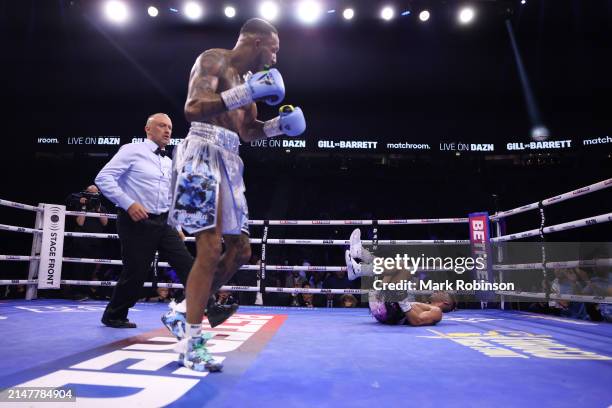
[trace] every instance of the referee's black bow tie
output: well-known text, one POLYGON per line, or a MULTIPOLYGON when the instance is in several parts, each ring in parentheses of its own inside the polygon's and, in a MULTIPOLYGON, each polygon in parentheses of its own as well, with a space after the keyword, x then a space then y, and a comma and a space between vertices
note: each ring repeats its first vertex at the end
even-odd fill
POLYGON ((162 150, 162 149, 158 147, 156 151, 154 153, 161 156, 162 157, 164 157, 168 155, 169 154, 165 151, 167 150, 162 150))

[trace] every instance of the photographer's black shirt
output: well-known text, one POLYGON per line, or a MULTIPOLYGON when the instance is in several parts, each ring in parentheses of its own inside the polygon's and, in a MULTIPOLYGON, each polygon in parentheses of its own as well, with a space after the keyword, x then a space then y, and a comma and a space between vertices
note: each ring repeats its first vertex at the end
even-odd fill
MULTIPOLYGON (((76 222, 76 217, 74 218, 75 228, 75 232, 98 233, 103 233, 105 228, 101 223, 99 218, 90 217, 86 217, 83 226, 79 226, 76 222)), ((89 212, 93 212, 106 213, 107 211, 105 207, 101 205, 97 211, 87 210, 89 212)))

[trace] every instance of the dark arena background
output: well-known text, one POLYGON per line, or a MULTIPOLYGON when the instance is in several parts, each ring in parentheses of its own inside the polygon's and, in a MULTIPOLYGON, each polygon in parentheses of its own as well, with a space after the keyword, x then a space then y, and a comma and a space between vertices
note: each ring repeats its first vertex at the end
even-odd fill
MULTIPOLYGON (((0 175, 0 325, 3 329, 0 405, 10 401, 12 387, 63 387, 76 393, 76 406, 279 406, 396 406, 606 407, 612 405, 612 212, 612 0, 353 0, 199 1, 151 0, 0 0, 0 46, 3 144, 0 175), (204 320, 204 329, 214 335, 209 348, 225 365, 223 373, 196 373, 175 364, 174 340, 159 320, 172 296, 182 295, 174 271, 158 263, 129 318, 139 324, 136 330, 114 330, 99 323, 121 269, 118 239, 79 238, 97 244, 83 246, 70 234, 63 241, 63 257, 96 259, 88 264, 64 259, 60 278, 82 281, 36 292, 37 251, 32 249, 36 214, 15 206, 59 203, 74 211, 71 195, 85 190, 122 145, 144 140, 147 116, 164 111, 173 121, 171 152, 190 131, 184 112, 190 70, 199 54, 210 48, 233 49, 243 22, 252 17, 265 17, 277 27, 280 40, 277 66, 286 86, 285 102, 302 108, 307 124, 305 134, 241 143, 249 218, 265 222, 251 226, 252 256, 249 269, 238 271, 225 294, 241 304, 237 315, 213 330, 204 320), (466 239, 466 251, 474 253, 473 216, 485 219, 494 254, 488 278, 513 262, 515 292, 454 297, 456 309, 433 327, 380 326, 370 315, 366 283, 346 278, 345 252, 351 231, 359 227, 365 244, 391 249, 404 240, 421 240, 424 246, 466 239), (261 250, 262 235, 278 241, 261 250), (525 246, 502 246, 507 240, 517 240, 525 246)), ((259 120, 269 120, 278 114, 278 107, 257 103, 259 120)), ((114 218, 105 227, 88 232, 116 234, 114 218)), ((67 215, 64 230, 75 231, 75 217, 67 215)), ((116 206, 102 197, 102 208, 114 215, 116 206)), ((195 254, 192 236, 185 245, 195 254)))

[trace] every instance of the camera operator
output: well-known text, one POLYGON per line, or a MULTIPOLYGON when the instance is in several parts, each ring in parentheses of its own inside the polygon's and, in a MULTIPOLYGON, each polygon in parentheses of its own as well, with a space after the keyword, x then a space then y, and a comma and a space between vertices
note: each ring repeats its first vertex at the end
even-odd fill
MULTIPOLYGON (((102 206, 100 193, 96 185, 90 185, 87 189, 80 193, 73 195, 76 199, 78 196, 78 209, 75 210, 100 213, 106 213, 106 208, 102 206)), ((108 218, 106 217, 92 218, 94 217, 77 216, 76 221, 77 225, 83 229, 82 232, 96 232, 101 233, 108 223, 108 218)))
MULTIPOLYGON (((95 185, 90 185, 83 192, 73 194, 69 197, 67 205, 68 209, 75 211, 79 211, 101 213, 106 213, 106 209, 101 202, 101 196, 98 189, 95 185)), ((69 249, 71 256, 75 257, 84 258, 99 259, 103 257, 105 241, 97 238, 73 238, 69 249)), ((83 215, 76 216, 76 223, 74 227, 74 232, 95 233, 103 233, 108 223, 108 217, 87 217, 83 215)), ((78 280, 98 280, 96 274, 97 264, 74 263, 72 269, 66 278, 78 280)), ((69 288, 63 293, 67 296, 81 299, 90 295, 90 287, 84 286, 78 286, 74 291, 69 288)))

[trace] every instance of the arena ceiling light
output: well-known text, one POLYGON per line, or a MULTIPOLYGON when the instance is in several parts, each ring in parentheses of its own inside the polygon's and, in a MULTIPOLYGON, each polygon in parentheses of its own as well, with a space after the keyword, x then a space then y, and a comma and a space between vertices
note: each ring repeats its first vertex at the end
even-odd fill
POLYGON ((322 8, 321 4, 317 1, 313 0, 302 0, 297 6, 297 16, 299 20, 307 24, 312 24, 316 22, 320 18, 322 14, 322 8))
POLYGON ((265 19, 269 21, 273 21, 277 19, 279 14, 279 8, 277 3, 273 1, 264 1, 259 8, 259 14, 265 19))
POLYGON ((116 0, 111 0, 106 2, 104 8, 104 12, 107 18, 111 21, 115 23, 122 23, 128 20, 129 16, 129 11, 127 6, 124 2, 116 0))
POLYGON ((201 18, 203 14, 203 9, 200 3, 193 1, 189 1, 184 4, 183 8, 183 12, 188 19, 193 20, 197 20, 201 18))
POLYGON ((228 6, 224 8, 224 13, 226 17, 231 18, 235 17, 236 13, 236 9, 232 6, 228 6))
POLYGON ((157 17, 159 13, 159 11, 156 7, 152 6, 149 6, 147 10, 149 16, 152 17, 157 17))
POLYGON ((532 127, 531 132, 531 136, 533 140, 537 141, 541 141, 546 140, 548 139, 550 135, 550 131, 549 130, 546 126, 542 125, 536 125, 532 127))
POLYGON ((352 8, 348 8, 344 10, 342 14, 344 19, 347 20, 351 20, 354 16, 354 11, 352 8))
POLYGON ((395 11, 392 7, 388 6, 387 6, 383 8, 382 7, 380 14, 381 18, 387 21, 391 20, 394 16, 395 15, 395 11))
POLYGON ((419 13, 419 17, 420 21, 425 22, 429 20, 430 16, 430 12, 427 10, 423 10, 419 13))
POLYGON ((472 22, 475 16, 475 12, 473 8, 469 7, 465 7, 460 10, 458 15, 458 19, 461 24, 468 24, 472 22))

